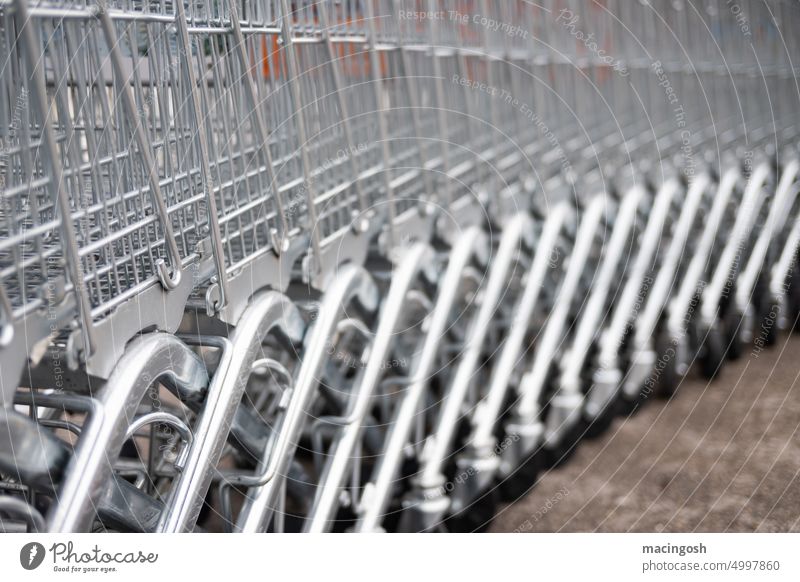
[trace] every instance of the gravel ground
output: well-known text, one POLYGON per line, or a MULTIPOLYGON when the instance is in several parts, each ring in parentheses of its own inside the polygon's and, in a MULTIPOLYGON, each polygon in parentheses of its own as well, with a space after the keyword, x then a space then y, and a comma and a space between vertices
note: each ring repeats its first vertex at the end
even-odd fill
POLYGON ((597 531, 609 532, 696 531, 705 532, 800 531, 800 366, 800 336, 782 337, 776 346, 757 354, 747 352, 739 360, 729 363, 716 380, 709 384, 692 372, 671 401, 653 401, 635 416, 618 419, 609 431, 597 440, 583 442, 569 463, 542 476, 537 487, 526 496, 499 511, 490 531, 578 532, 597 531))

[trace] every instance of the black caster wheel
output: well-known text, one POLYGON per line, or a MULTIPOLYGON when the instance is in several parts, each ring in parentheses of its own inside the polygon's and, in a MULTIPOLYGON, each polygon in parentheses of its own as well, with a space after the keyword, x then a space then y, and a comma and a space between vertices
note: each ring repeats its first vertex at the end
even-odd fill
POLYGON ((620 398, 615 398, 606 405, 599 415, 592 419, 585 419, 586 427, 585 438, 592 439, 597 438, 606 432, 611 426, 617 416, 619 416, 622 410, 622 403, 620 398))
POLYGON ((800 334, 800 297, 789 297, 786 302, 786 316, 789 333, 800 334))
POLYGON ((788 291, 784 301, 785 316, 789 330, 793 333, 800 333, 800 321, 797 320, 800 315, 800 283, 797 282, 800 277, 800 269, 795 268, 792 279, 789 285, 788 291))
POLYGON ((336 516, 331 528, 331 531, 335 533, 341 533, 346 532, 354 528, 358 520, 358 517, 351 507, 340 507, 337 512, 336 516))
POLYGON ((716 377, 725 362, 725 349, 723 336, 720 330, 717 326, 713 326, 702 339, 699 358, 701 374, 705 378, 711 380, 716 377))
POLYGON ((773 346, 777 343, 778 337, 778 320, 777 322, 779 311, 777 305, 771 304, 762 320, 763 325, 762 330, 756 330, 757 334, 762 332, 763 330, 765 343, 769 346, 773 346))
POLYGON ((733 305, 730 305, 723 320, 723 348, 729 360, 737 360, 742 356, 743 350, 743 346, 740 337, 741 329, 744 324, 743 317, 733 305))
POLYGON ((643 408, 647 401, 647 399, 640 389, 635 396, 631 397, 624 395, 619 399, 619 416, 634 416, 643 408))
POLYGON ((477 533, 486 531, 489 527, 496 513, 499 500, 498 490, 495 488, 484 493, 465 508, 457 513, 449 516, 444 520, 442 524, 447 531, 454 533, 477 533))
POLYGON ((779 313, 780 314, 779 306, 765 292, 763 301, 754 325, 753 338, 761 338, 766 346, 774 346, 778 338, 779 313))
POLYGON ((541 448, 534 452, 517 468, 506 478, 501 482, 499 482, 497 488, 500 500, 504 502, 512 502, 518 500, 531 490, 535 485, 540 474, 546 470, 546 461, 544 452, 541 448))
POLYGON ((754 342, 767 346, 773 346, 777 340, 778 323, 777 319, 778 309, 771 296, 766 278, 762 273, 758 280, 753 293, 752 302, 752 307, 754 311, 753 326, 751 333, 754 342))
POLYGON ((545 449, 546 461, 547 468, 557 468, 562 466, 568 462, 576 451, 579 444, 585 433, 586 427, 585 421, 582 419, 573 427, 565 432, 561 440, 557 445, 545 449))
POLYGON ((656 394, 659 398, 669 399, 676 393, 682 379, 682 377, 678 370, 678 363, 677 344, 670 339, 667 334, 661 333, 656 339, 657 367, 654 373, 655 388, 656 394))
MULTIPOLYGON (((400 526, 403 514, 403 509, 400 502, 409 491, 413 490, 413 477, 419 474, 420 466, 417 457, 406 458, 402 463, 399 474, 399 478, 396 484, 396 494, 393 501, 384 513, 381 527, 388 532, 395 532, 399 531, 400 526)), ((452 465, 448 465, 448 469, 455 466, 452 456, 451 460, 452 465)), ((455 473, 450 472, 446 472, 447 475, 455 473)))

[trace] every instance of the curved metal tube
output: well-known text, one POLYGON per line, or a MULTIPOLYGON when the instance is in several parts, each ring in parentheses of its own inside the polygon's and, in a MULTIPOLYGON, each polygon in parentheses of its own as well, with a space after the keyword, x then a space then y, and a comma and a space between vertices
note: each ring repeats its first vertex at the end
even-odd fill
POLYGON ((685 333, 684 321, 687 308, 696 291, 697 284, 707 267, 708 257, 718 236, 727 207, 731 203, 735 189, 741 178, 741 174, 737 168, 731 168, 722 176, 713 201, 713 205, 704 226, 704 232, 697 246, 693 247, 691 263, 688 267, 679 291, 670 304, 669 309, 670 317, 668 321, 668 328, 671 333, 685 333))
POLYGON ((277 292, 269 291, 256 296, 240 318, 240 322, 232 334, 227 347, 223 349, 223 357, 212 379, 202 413, 196 423, 194 443, 190 449, 182 472, 173 487, 173 493, 161 518, 158 529, 164 532, 184 532, 194 527, 226 441, 235 412, 239 405, 252 370, 252 364, 260 356, 262 343, 269 334, 278 332, 280 336, 293 344, 299 344, 302 339, 305 326, 297 308, 287 296, 277 292))
POLYGON ((700 313, 702 325, 708 330, 713 326, 717 317, 720 302, 729 284, 737 279, 742 250, 752 229, 760 208, 765 199, 764 186, 771 173, 771 169, 767 163, 762 163, 754 170, 747 183, 735 224, 710 283, 703 294, 700 313))
MULTIPOLYGON (((441 338, 451 317, 450 313, 458 292, 458 287, 473 251, 474 243, 470 246, 460 244, 454 250, 437 299, 429 331, 422 349, 423 356, 398 411, 380 461, 373 474, 372 483, 374 488, 369 497, 369 503, 355 528, 359 531, 373 531, 378 529, 392 493, 393 483, 404 447, 419 410, 419 403, 430 379, 430 374, 441 338)), ((436 432, 430 437, 425 454, 437 446, 436 442, 440 440, 447 442, 452 440, 461 406, 478 363, 484 343, 498 304, 508 283, 508 273, 522 248, 530 249, 534 241, 535 226, 528 214, 520 214, 512 219, 504 230, 497 253, 492 259, 492 266, 482 303, 471 324, 455 375, 442 404, 436 432)))
POLYGON ((112 476, 111 460, 115 458, 125 439, 126 431, 149 387, 156 381, 162 381, 176 391, 199 392, 206 388, 208 381, 207 371, 200 358, 176 337, 165 333, 155 333, 140 337, 131 342, 107 383, 100 391, 97 410, 87 418, 74 456, 65 473, 66 477, 58 492, 57 500, 48 517, 48 530, 54 532, 74 532, 85 531, 91 526, 97 506, 112 476))
POLYGON ((653 268, 654 257, 661 240, 661 236, 674 198, 680 190, 680 184, 675 178, 663 183, 657 193, 643 234, 640 240, 639 251, 632 267, 628 273, 628 277, 621 295, 616 304, 610 324, 601 335, 599 361, 598 366, 593 375, 592 384, 586 403, 586 412, 589 417, 596 417, 614 395, 619 387, 622 376, 619 359, 619 353, 629 326, 641 307, 643 293, 652 282, 647 275, 653 268))
MULTIPOLYGON (((305 530, 311 532, 325 532, 330 525, 338 504, 340 488, 353 457, 353 452, 362 431, 362 425, 375 390, 386 371, 384 365, 397 329, 409 290, 424 268, 432 269, 434 265, 433 249, 426 244, 418 243, 408 249, 398 269, 393 273, 391 286, 382 306, 379 316, 379 325, 374 336, 363 375, 354 395, 350 397, 352 405, 347 417, 342 420, 343 427, 330 449, 326 469, 320 481, 310 516, 305 525, 305 530)), ((435 280, 435 272, 431 272, 428 279, 435 280)))
MULTIPOLYGON (((285 474, 298 438, 308 406, 319 382, 320 374, 327 355, 330 338, 335 331, 338 323, 353 300, 357 300, 366 311, 374 311, 378 308, 379 296, 377 287, 365 269, 350 263, 340 268, 324 295, 318 318, 308 332, 303 353, 303 361, 298 373, 285 417, 272 447, 265 451, 257 469, 261 485, 249 489, 236 527, 237 531, 248 532, 262 531, 273 514, 276 499, 282 490, 284 480, 273 478, 277 475, 285 474)), ((246 372, 241 372, 249 374, 249 365, 246 372)))
POLYGON ((175 428, 184 444, 180 454, 174 463, 176 470, 182 470, 192 441, 193 436, 190 427, 180 419, 174 415, 163 411, 158 411, 143 415, 130 424, 125 436, 126 441, 134 437, 136 432, 145 426, 155 423, 165 424, 175 428))
POLYGON ((473 381, 486 340, 486 335, 496 314, 500 302, 507 289, 510 272, 522 249, 530 250, 534 248, 536 227, 530 216, 525 213, 516 216, 504 230, 496 256, 492 258, 492 265, 483 299, 473 324, 471 326, 453 379, 442 404, 440 414, 435 428, 427 446, 425 468, 422 474, 421 486, 425 487, 440 482, 442 466, 449 453, 462 411, 462 404, 473 381))
POLYGON ((355 527, 356 531, 379 531, 383 515, 393 493, 393 483, 407 441, 419 411, 419 404, 434 370, 438 348, 450 322, 452 309, 457 299, 464 274, 475 257, 484 264, 488 257, 488 245, 486 236, 480 228, 473 227, 463 232, 452 249, 445 273, 441 280, 435 306, 430 316, 430 326, 421 350, 419 358, 385 441, 384 450, 367 486, 369 493, 365 493, 365 507, 355 527))
POLYGON ((560 364, 561 372, 561 387, 571 392, 579 383, 581 374, 605 306, 613 279, 618 271, 619 264, 627 242, 634 227, 639 207, 646 198, 646 190, 640 186, 634 186, 622 201, 613 224, 612 234, 599 272, 591 288, 591 294, 583 312, 570 348, 560 364))
POLYGON ((564 338, 565 331, 564 327, 588 258, 596 239, 596 234, 608 212, 606 196, 601 193, 592 198, 585 210, 576 235, 574 248, 568 259, 568 268, 541 338, 537 345, 532 369, 524 376, 520 386, 520 397, 516 413, 523 424, 535 424, 538 420, 539 406, 538 399, 543 389, 556 352, 564 338))
POLYGON ((632 344, 632 368, 623 386, 624 394, 630 398, 634 397, 652 372, 656 357, 651 345, 652 338, 671 292, 675 285, 678 270, 681 260, 685 255, 688 239, 704 194, 714 185, 708 174, 704 173, 696 177, 690 185, 665 255, 647 299, 644 310, 637 320, 632 344))
MULTIPOLYGON (((481 483, 476 483, 474 489, 480 489, 488 479, 492 478, 499 465, 493 457, 494 445, 494 429, 501 413, 511 375, 519 364, 519 356, 524 347, 525 341, 546 277, 547 269, 551 269, 552 253, 557 247, 559 238, 575 218, 574 207, 570 202, 561 202, 551 209, 535 246, 536 250, 532 263, 525 276, 525 286, 514 308, 513 318, 497 362, 493 365, 488 390, 475 409, 469 441, 476 458, 471 462, 480 467, 481 483)), ((430 529, 440 522, 451 503, 442 486, 445 482, 444 465, 452 449, 452 428, 447 442, 433 437, 423 457, 414 502, 408 504, 401 527, 406 531, 417 531, 430 529)), ((454 421, 451 413, 459 411, 452 409, 450 414, 441 413, 438 422, 447 422, 450 427, 454 421)), ((438 423, 433 432, 437 436, 441 430, 438 423)), ((504 274, 497 277, 508 281, 504 274)))
MULTIPOLYGON (((7 294, 3 286, 0 286, 0 349, 7 347, 14 338, 13 309, 7 294)), ((0 384, 0 394, 4 393, 0 384)))
POLYGON ((786 329, 792 322, 786 320, 784 306, 787 287, 787 281, 796 263, 798 250, 800 247, 800 217, 795 218, 794 224, 787 238, 779 259, 773 267, 770 274, 770 294, 774 302, 778 307, 778 324, 780 329, 786 329))
MULTIPOLYGON (((501 414, 501 409, 505 400, 511 376, 519 364, 519 357, 525 346, 525 340, 543 288, 542 283, 546 277, 547 270, 551 268, 552 254, 566 228, 575 218, 575 209, 571 203, 566 201, 560 203, 551 209, 544 223, 541 235, 535 246, 536 250, 532 264, 526 276, 526 281, 523 293, 514 309, 514 317, 496 364, 494 364, 487 393, 477 408, 481 412, 472 419, 472 433, 469 440, 475 452, 491 455, 495 445, 494 430, 501 414)), ((441 478, 443 464, 449 452, 450 443, 438 443, 437 451, 426 459, 422 469, 421 483, 431 486, 441 478)))
MULTIPOLYGON (((798 193, 795 183, 800 172, 800 162, 796 159, 792 159, 786 166, 779 181, 766 223, 761 229, 744 270, 737 281, 736 296, 736 304, 740 313, 746 313, 750 304, 753 292, 760 274, 765 267, 765 263, 770 246, 776 233, 780 232, 785 224, 798 193)), ((744 334, 750 334, 752 326, 744 326, 739 330, 744 334)), ((744 341, 751 341, 751 337, 744 337, 744 341)))
POLYGON ((18 516, 26 522, 31 532, 41 533, 45 532, 45 523, 44 519, 39 511, 24 501, 18 498, 9 496, 0 496, 0 513, 4 513, 8 515, 18 516))
POLYGON ((701 291, 702 278, 708 267, 709 256, 717 238, 725 235, 719 231, 740 176, 738 169, 731 168, 723 176, 715 193, 712 206, 704 225, 704 231, 698 244, 693 247, 691 261, 685 273, 678 292, 668 306, 667 332, 677 345, 677 363, 683 375, 688 367, 686 348, 687 324, 693 299, 701 291))
POLYGON ((550 442, 558 442, 562 433, 573 426, 580 417, 584 399, 582 373, 602 317, 606 312, 609 291, 614 279, 617 275, 634 227, 639 207, 646 195, 645 189, 635 185, 622 200, 613 224, 612 232, 599 269, 591 287, 589 299, 580 314, 580 319, 571 344, 560 362, 560 378, 557 392, 552 401, 551 411, 546 420, 545 439, 550 442))

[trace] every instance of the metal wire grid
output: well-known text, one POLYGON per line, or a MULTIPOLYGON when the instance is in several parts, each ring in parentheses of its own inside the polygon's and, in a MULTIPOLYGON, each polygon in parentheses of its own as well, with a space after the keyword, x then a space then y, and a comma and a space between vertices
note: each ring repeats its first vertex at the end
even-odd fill
POLYGON ((408 104, 416 114, 416 129, 418 129, 418 142, 425 175, 429 176, 433 204, 444 205, 450 203, 450 197, 446 190, 446 183, 440 175, 443 170, 444 157, 440 140, 440 102, 437 92, 437 77, 431 53, 433 34, 431 21, 412 18, 407 13, 411 11, 423 11, 428 9, 428 3, 415 0, 406 0, 396 2, 396 22, 398 29, 401 56, 411 91, 415 90, 410 96, 415 102, 408 104), (445 189, 441 186, 445 182, 445 189))
POLYGON ((356 0, 349 0, 331 4, 322 24, 327 26, 327 34, 331 42, 334 61, 332 65, 338 72, 339 78, 338 95, 346 105, 349 118, 340 121, 349 126, 350 133, 339 146, 337 160, 347 156, 354 158, 360 190, 366 205, 371 208, 385 200, 390 193, 385 191, 382 171, 385 161, 382 155, 381 116, 380 101, 382 97, 382 78, 378 75, 380 63, 373 63, 375 56, 373 46, 369 40, 372 35, 364 3, 356 0), (348 152, 345 148, 353 146, 353 150, 348 152))
MULTIPOLYGON (((476 92, 461 85, 462 80, 470 81, 470 62, 480 60, 480 55, 461 51, 459 44, 463 41, 469 47, 471 43, 481 46, 479 30, 468 24, 462 24, 459 14, 473 14, 465 2, 437 2, 437 9, 442 13, 440 17, 431 20, 431 37, 428 42, 432 47, 432 55, 438 101, 437 106, 441 132, 439 137, 443 161, 443 188, 452 204, 459 198, 473 196, 478 182, 478 167, 485 168, 485 164, 480 164, 479 157, 487 148, 477 146, 477 137, 490 135, 486 128, 477 127, 476 92)), ((477 74, 479 69, 473 66, 477 74)))
POLYGON ((288 116, 294 106, 285 88, 286 70, 282 52, 270 42, 277 38, 274 23, 262 22, 259 3, 252 3, 250 12, 240 20, 232 3, 191 2, 185 10, 186 34, 193 76, 197 81, 203 133, 209 153, 209 167, 219 224, 225 276, 232 279, 241 268, 265 252, 278 252, 277 247, 305 226, 305 199, 297 133, 288 116), (243 34, 245 28, 259 31, 263 27, 264 33, 243 34))
POLYGON ((417 87, 418 81, 409 70, 408 53, 403 46, 395 3, 391 0, 367 0, 360 3, 364 8, 363 18, 370 51, 369 59, 375 81, 378 136, 381 153, 383 188, 379 191, 387 199, 370 200, 371 204, 389 203, 389 216, 395 218, 423 206, 433 195, 432 176, 424 171, 425 163, 422 153, 417 87))
POLYGON ((169 261, 174 272, 195 259, 195 245, 204 233, 207 213, 200 174, 196 165, 187 162, 194 154, 191 140, 196 129, 183 114, 178 91, 175 46, 163 23, 137 23, 133 18, 106 23, 91 12, 74 12, 54 17, 31 13, 40 39, 51 109, 57 114, 54 124, 67 192, 71 203, 84 276, 83 282, 96 318, 158 280, 158 261, 169 261))
MULTIPOLYGON (((197 259, 197 243, 210 235, 220 245, 225 279, 305 228, 317 232, 317 239, 328 239, 352 226, 354 215, 389 198, 395 215, 415 206, 415 201, 442 192, 449 203, 479 186, 486 189, 491 171, 475 159, 502 160, 500 148, 523 149, 516 165, 521 176, 534 142, 544 151, 565 148, 565 139, 555 146, 547 138, 570 124, 569 112, 591 120, 599 135, 604 135, 596 100, 580 99, 574 87, 576 73, 613 88, 619 77, 565 35, 549 35, 524 2, 501 4, 463 0, 433 3, 441 17, 421 21, 402 17, 403 12, 430 9, 430 3, 377 0, 326 4, 267 1, 246 3, 240 15, 236 4, 193 2, 186 8, 172 3, 118 1, 108 8, 113 25, 107 31, 90 3, 37 2, 30 5, 44 65, 52 121, 83 277, 76 290, 87 295, 95 320, 159 279, 159 262, 169 263, 172 272, 197 259), (531 29, 539 44, 500 28, 489 33, 474 15, 531 29), (496 81, 533 102, 509 107, 494 91, 496 81), (542 75, 556 79, 567 102, 564 108, 541 88, 542 75), (416 177, 424 164, 440 173, 435 189, 416 177), (488 90, 465 90, 460 81, 485 84, 488 90), (545 57, 552 48, 561 56, 545 57), (190 40, 183 47, 182 30, 190 40)), ((54 204, 45 192, 46 173, 38 154, 25 155, 23 145, 10 145, 12 131, 33 150, 39 147, 35 114, 19 100, 30 89, 5 75, 4 114, 8 120, 3 213, 8 236, 3 243, 4 311, 17 314, 41 304, 43 281, 59 277, 65 263, 54 204)), ((691 44, 683 56, 662 33, 655 41, 688 111, 701 110, 690 98, 692 74, 711 73, 713 102, 732 101, 731 92, 717 88, 721 73, 712 40, 691 44), (697 70, 686 72, 685 55, 697 70)), ((680 34, 691 9, 708 16, 708 26, 727 50, 734 75, 751 75, 754 56, 729 29, 737 24, 730 11, 713 13, 692 3, 678 3, 664 18, 680 34)), ((754 26, 778 61, 779 42, 764 13, 754 26)), ((10 19, 4 11, 4 35, 10 67, 20 67, 10 19)), ((649 63, 626 56, 638 83, 651 86, 649 63)), ((598 13, 599 44, 608 46, 614 24, 603 10, 598 13)), ((653 126, 675 130, 668 109, 654 106, 653 126)), ((743 83, 745 108, 759 102, 757 83, 743 83)), ((624 134, 629 106, 611 104, 624 134)), ((619 26, 633 26, 633 9, 621 4, 619 26)), ((553 13, 576 7, 556 0, 543 7, 553 13)), ((651 88, 642 92, 652 105, 664 98, 651 88)), ((764 107, 746 112, 746 119, 765 119, 764 107)), ((781 13, 794 9, 786 2, 775 7, 781 13)), ((513 173, 503 172, 504 182, 517 182, 513 173)), ((622 55, 631 55, 630 46, 619 46, 622 55)))
POLYGON ((192 127, 174 114, 179 108, 175 69, 166 65, 174 60, 174 48, 160 24, 135 22, 130 18, 117 23, 98 17, 95 8, 60 2, 49 2, 3 8, 3 38, 8 48, 4 74, 4 117, 11 120, 2 213, 3 236, 1 281, 4 311, 19 319, 38 307, 54 320, 66 297, 75 297, 76 315, 86 333, 82 347, 88 356, 94 348, 90 333, 94 322, 107 315, 118 305, 159 281, 168 289, 177 284, 183 267, 196 259, 195 246, 204 230, 207 215, 197 170, 185 171, 192 127))
POLYGON ((343 87, 341 65, 350 65, 359 70, 358 56, 348 55, 346 47, 339 60, 331 39, 330 16, 325 13, 327 6, 310 0, 295 3, 291 8, 284 2, 283 26, 292 85, 301 106, 297 112, 297 120, 304 128, 302 146, 305 158, 308 187, 314 201, 312 215, 314 236, 320 244, 330 244, 328 240, 354 228, 354 217, 366 210, 367 203, 356 157, 357 146, 352 125, 360 125, 352 121, 343 87))
POLYGON ((28 76, 20 74, 21 62, 16 41, 16 28, 13 17, 5 7, 0 7, 0 51, 5 57, 1 63, 0 126, 0 263, 0 322, 8 325, 46 304, 45 283, 61 280, 62 288, 66 283, 64 268, 64 251, 61 242, 57 212, 50 188, 51 176, 43 162, 40 131, 41 121, 31 109, 29 99, 31 89, 28 76))
MULTIPOLYGON (((497 22, 511 22, 506 16, 516 8, 515 3, 493 3, 482 1, 469 3, 457 8, 461 21, 469 29, 462 34, 465 38, 464 49, 468 80, 477 86, 474 96, 476 118, 472 120, 473 150, 481 157, 480 182, 488 201, 519 182, 527 149, 535 142, 536 131, 531 131, 530 124, 520 123, 521 113, 520 108, 511 106, 508 101, 523 95, 531 95, 531 91, 521 89, 522 84, 530 89, 530 75, 523 75, 517 67, 530 61, 532 53, 529 42, 519 52, 515 52, 515 35, 490 30, 485 26, 480 26, 472 14, 497 22)), ((521 33, 528 34, 525 21, 513 20, 521 33)))

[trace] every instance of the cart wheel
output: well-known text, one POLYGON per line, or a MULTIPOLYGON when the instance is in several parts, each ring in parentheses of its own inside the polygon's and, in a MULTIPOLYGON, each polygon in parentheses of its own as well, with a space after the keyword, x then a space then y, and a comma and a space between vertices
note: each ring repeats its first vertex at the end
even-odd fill
POLYGON ((752 302, 754 313, 752 335, 754 341, 758 338, 764 345, 769 346, 774 345, 777 339, 777 328, 778 324, 777 317, 778 309, 770 294, 766 278, 763 274, 758 280, 753 293, 752 302))
POLYGON ((798 322, 798 318, 800 315, 800 284, 793 284, 789 294, 786 299, 785 305, 786 313, 786 318, 788 322, 790 333, 800 333, 800 322, 798 322))
POLYGON ((619 400, 619 412, 620 416, 632 416, 638 413, 643 408, 647 401, 647 399, 643 394, 641 388, 632 398, 625 395, 621 396, 619 400))
POLYGON ((798 325, 798 317, 800 314, 800 280, 800 267, 796 266, 792 272, 784 304, 784 308, 786 311, 785 316, 789 326, 789 331, 795 333, 800 333, 800 325, 798 325))
POLYGON ((725 362, 725 353, 723 335, 718 326, 714 325, 707 333, 702 343, 699 356, 701 372, 704 378, 711 380, 716 377, 725 362))
POLYGON ((764 316, 761 320, 765 327, 763 328, 766 332, 764 340, 768 346, 773 346, 776 344, 778 337, 778 318, 779 310, 777 304, 769 302, 764 316))
POLYGON ((606 432, 611 426, 613 422, 622 412, 622 397, 617 397, 609 402, 601 412, 593 419, 585 419, 587 425, 585 437, 591 439, 597 438, 606 432))
POLYGON ((554 446, 545 449, 546 459, 546 466, 549 468, 557 468, 562 466, 570 460, 577 448, 586 431, 586 423, 582 418, 571 429, 564 433, 562 440, 554 446))
POLYGON ((723 348, 729 360, 735 360, 742 356, 743 346, 740 338, 741 326, 744 325, 744 317, 733 304, 727 306, 725 313, 722 319, 723 339, 723 348))
POLYGON ((454 533, 477 533, 486 531, 490 525, 495 515, 499 501, 498 489, 496 487, 483 493, 481 497, 476 500, 461 511, 446 518, 443 522, 443 524, 447 531, 454 533))
POLYGON ((656 352, 658 356, 657 362, 659 367, 657 372, 656 383, 656 395, 661 398, 668 399, 672 397, 676 392, 683 376, 678 371, 678 364, 677 343, 672 341, 667 333, 663 332, 658 334, 656 341, 656 352))
POLYGON ((530 491, 536 484, 538 477, 546 468, 546 460, 544 451, 540 448, 534 452, 510 475, 497 485, 497 490, 499 495, 499 499, 504 502, 510 502, 518 500, 530 491))

